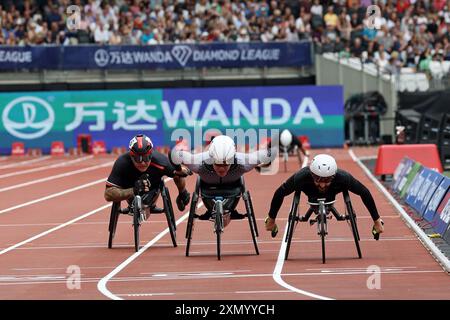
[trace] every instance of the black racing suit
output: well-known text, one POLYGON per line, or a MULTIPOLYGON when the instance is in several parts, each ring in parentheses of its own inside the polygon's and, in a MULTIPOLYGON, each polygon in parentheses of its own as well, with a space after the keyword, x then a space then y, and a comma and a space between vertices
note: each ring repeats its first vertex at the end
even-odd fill
POLYGON ((296 191, 302 192, 306 194, 309 202, 317 202, 317 199, 321 198, 325 198, 327 202, 335 200, 336 195, 346 190, 351 192, 360 196, 364 204, 368 210, 373 220, 379 219, 379 215, 373 198, 369 190, 349 173, 343 170, 338 170, 335 177, 326 191, 321 193, 315 185, 309 167, 304 167, 293 175, 277 189, 273 197, 269 213, 270 218, 275 219, 282 204, 285 197, 296 191))

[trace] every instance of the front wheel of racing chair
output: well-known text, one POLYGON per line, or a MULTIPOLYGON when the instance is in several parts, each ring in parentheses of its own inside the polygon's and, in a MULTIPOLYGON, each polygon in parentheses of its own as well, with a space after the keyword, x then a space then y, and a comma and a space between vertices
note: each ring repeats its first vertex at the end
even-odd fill
POLYGON ((133 220, 134 237, 135 251, 138 252, 140 248, 140 239, 139 235, 141 222, 144 220, 143 217, 142 198, 138 195, 134 197, 132 206, 133 220))
POLYGON ((186 234, 185 236, 187 240, 186 246, 186 250, 185 255, 189 257, 189 252, 192 235, 192 232, 194 224, 194 219, 196 212, 197 203, 199 198, 200 178, 201 177, 197 177, 197 180, 195 190, 192 196, 189 213, 187 226, 186 229, 186 234))
POLYGON ((166 187, 163 178, 160 183, 160 190, 163 201, 164 210, 166 218, 168 224, 169 232, 171 237, 172 243, 174 247, 177 247, 176 236, 176 223, 173 209, 169 191, 167 187, 166 187))
POLYGON ((299 220, 298 213, 298 209, 300 198, 300 192, 296 191, 298 192, 295 192, 288 219, 288 227, 285 239, 284 241, 287 242, 285 254, 285 260, 289 259, 288 258, 289 253, 293 234, 295 227, 299 220))
POLYGON ((360 239, 356 221, 356 215, 353 209, 352 205, 348 191, 343 191, 343 196, 347 211, 347 216, 346 214, 345 219, 348 221, 346 222, 350 221, 350 226, 353 234, 354 240, 358 255, 358 258, 362 259, 362 255, 359 243, 360 239))
POLYGON ((223 208, 223 198, 219 197, 215 199, 214 207, 213 211, 215 212, 214 227, 214 232, 216 233, 217 243, 217 256, 218 260, 221 260, 221 235, 223 232, 224 225, 223 216, 224 211, 223 208))

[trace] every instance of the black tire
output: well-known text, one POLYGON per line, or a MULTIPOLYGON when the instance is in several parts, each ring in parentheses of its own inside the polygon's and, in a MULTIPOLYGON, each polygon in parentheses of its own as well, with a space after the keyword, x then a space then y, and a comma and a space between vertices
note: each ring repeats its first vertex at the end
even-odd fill
MULTIPOLYGON (((253 219, 253 215, 249 213, 247 215, 249 223, 249 225, 255 250, 257 255, 259 255, 259 251, 256 238, 257 237, 255 227, 255 223, 253 219)), ((251 201, 249 199, 248 193, 247 196, 247 200, 245 201, 246 203, 247 211, 251 210, 250 205, 247 201, 251 201)))
POLYGON ((186 237, 187 241, 186 246, 186 251, 184 255, 189 256, 190 245, 192 236, 192 232, 194 224, 194 216, 196 212, 196 207, 198 199, 198 194, 194 193, 192 197, 190 208, 186 230, 186 237))
POLYGON ((215 212, 215 230, 217 241, 217 256, 218 260, 221 260, 221 234, 223 230, 223 206, 221 201, 220 201, 215 204, 216 209, 215 212))
POLYGON ((254 229, 256 237, 259 237, 258 227, 257 226, 256 219, 255 215, 251 198, 250 192, 247 189, 246 193, 247 191, 248 200, 251 213, 253 224, 254 229))
POLYGON ((176 232, 174 224, 173 213, 171 210, 170 202, 167 188, 164 187, 164 192, 162 195, 164 205, 164 209, 166 218, 168 224, 169 232, 171 237, 172 243, 174 247, 177 247, 176 236, 176 232))
POLYGON ((288 219, 288 227, 286 235, 285 242, 287 242, 285 256, 285 260, 287 260, 289 255, 290 248, 293 235, 295 226, 297 219, 297 212, 298 206, 300 199, 300 193, 295 192, 294 197, 288 219))
POLYGON ((176 231, 176 221, 175 219, 173 207, 170 194, 168 188, 164 186, 166 194, 168 200, 168 204, 170 212, 170 215, 172 220, 172 224, 175 231, 176 231))
POLYGON ((140 210, 136 207, 138 206, 134 205, 133 218, 134 239, 135 248, 135 252, 138 252, 140 248, 140 239, 139 235, 140 229, 140 210))
POLYGON ((350 221, 350 225, 351 227, 354 240, 358 256, 359 259, 362 259, 362 255, 359 243, 360 239, 356 221, 356 215, 353 210, 351 203, 352 202, 348 202, 347 204, 346 202, 348 214, 348 218, 350 221))
POLYGON ((113 241, 115 234, 117 226, 118 220, 120 214, 119 209, 120 211, 120 202, 113 202, 111 209, 110 219, 109 226, 109 231, 108 248, 111 249, 112 247, 113 241))

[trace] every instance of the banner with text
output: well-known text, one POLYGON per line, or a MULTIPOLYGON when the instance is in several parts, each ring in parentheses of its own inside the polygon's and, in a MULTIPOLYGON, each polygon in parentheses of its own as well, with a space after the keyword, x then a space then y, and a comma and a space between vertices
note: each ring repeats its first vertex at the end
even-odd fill
POLYGON ((189 44, 134 46, 106 46, 90 45, 68 46, 38 46, 12 47, 4 46, 0 47, 0 70, 35 69, 55 69, 64 70, 87 69, 173 69, 213 67, 230 68, 261 67, 299 67, 312 65, 311 46, 310 42, 294 42, 256 43, 223 43, 189 44))
POLYGON ((26 148, 43 148, 45 152, 54 140, 63 141, 66 147, 75 147, 77 134, 91 134, 93 140, 105 140, 108 151, 115 146, 127 146, 131 137, 140 131, 149 135, 156 145, 173 145, 172 132, 176 129, 185 129, 190 132, 215 128, 225 133, 225 129, 282 129, 287 128, 299 135, 308 135, 312 147, 342 147, 344 139, 343 91, 341 86, 272 86, 263 87, 208 88, 90 91, 8 93, 0 93, 0 113, 2 117, 0 128, 0 153, 9 153, 13 141, 23 141, 26 148))

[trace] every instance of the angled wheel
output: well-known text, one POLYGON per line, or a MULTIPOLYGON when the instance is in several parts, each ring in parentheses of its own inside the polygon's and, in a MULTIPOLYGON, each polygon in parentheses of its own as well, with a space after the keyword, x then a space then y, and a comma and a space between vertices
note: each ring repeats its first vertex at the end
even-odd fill
POLYGON ((255 214, 253 207, 252 201, 250 193, 251 192, 247 190, 246 192, 247 192, 248 199, 250 212, 252 217, 253 225, 253 226, 255 233, 256 237, 259 237, 258 227, 257 226, 255 214))
POLYGON ((246 208, 247 212, 247 216, 251 233, 255 249, 257 255, 259 255, 259 250, 258 248, 256 239, 257 235, 257 231, 255 230, 256 224, 254 220, 254 215, 252 212, 253 208, 251 207, 251 203, 250 196, 247 190, 243 195, 244 201, 246 208))
POLYGON ((357 252, 358 256, 358 258, 362 259, 362 255, 359 243, 360 239, 356 220, 356 213, 355 215, 350 199, 348 192, 344 194, 344 200, 346 205, 347 211, 347 216, 346 218, 350 221, 350 225, 352 232, 357 252))
POLYGON ((171 217, 173 226, 175 231, 176 231, 176 221, 175 219, 173 207, 170 194, 168 188, 164 186, 166 194, 168 200, 168 204, 171 217))
POLYGON ((285 254, 285 260, 289 259, 288 258, 289 253, 295 225, 297 221, 297 211, 300 198, 300 193, 296 192, 294 196, 293 202, 291 208, 289 215, 288 222, 288 228, 285 240, 285 242, 287 242, 285 254))
POLYGON ((109 226, 109 231, 108 248, 111 249, 117 226, 118 220, 120 214, 119 209, 120 211, 120 202, 113 202, 111 209, 110 219, 109 226))
POLYGON ((165 214, 168 225, 169 231, 171 237, 172 243, 174 247, 177 247, 176 236, 175 221, 173 216, 174 216, 170 201, 170 196, 167 188, 163 187, 162 193, 162 197, 163 201, 165 214))
POLYGON ((194 224, 194 218, 196 211, 196 207, 198 199, 198 194, 194 193, 192 197, 189 214, 188 221, 186 229, 186 237, 187 241, 186 246, 186 251, 185 256, 189 256, 190 245, 192 237, 192 232, 194 224))

